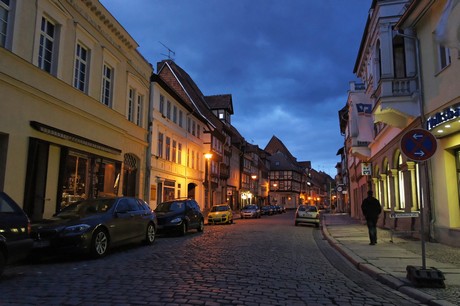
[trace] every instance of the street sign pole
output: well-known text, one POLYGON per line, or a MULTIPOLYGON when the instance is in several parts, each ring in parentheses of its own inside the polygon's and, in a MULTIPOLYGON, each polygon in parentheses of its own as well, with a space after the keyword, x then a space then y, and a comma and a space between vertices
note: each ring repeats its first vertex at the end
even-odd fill
MULTIPOLYGON (((414 129, 405 133, 401 139, 401 150, 407 158, 422 164, 424 176, 424 180, 420 180, 426 183, 428 180, 426 159, 427 160, 432 157, 436 151, 437 147, 437 140, 429 131, 422 129, 414 129)), ((426 269, 426 256, 425 235, 424 231, 425 227, 424 217, 425 195, 424 185, 423 182, 420 186, 421 197, 420 210, 420 227, 422 259, 422 267, 406 266, 407 278, 420 286, 445 287, 444 282, 444 275, 437 269, 434 268, 426 269)))

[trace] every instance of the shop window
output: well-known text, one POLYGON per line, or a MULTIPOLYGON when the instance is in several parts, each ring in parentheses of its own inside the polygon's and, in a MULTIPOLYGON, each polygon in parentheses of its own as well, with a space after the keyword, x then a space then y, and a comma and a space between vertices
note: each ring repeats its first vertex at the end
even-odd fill
POLYGON ((392 208, 392 203, 391 186, 391 173, 389 164, 387 164, 386 173, 387 173, 386 178, 386 184, 387 202, 387 208, 390 209, 392 208))
POLYGON ((460 150, 457 150, 455 153, 456 159, 456 163, 457 181, 457 188, 459 195, 459 200, 460 198, 460 150))
POLYGON ((70 151, 66 158, 64 169, 64 175, 62 185, 62 195, 61 208, 70 204, 83 199, 117 195, 118 191, 121 167, 121 163, 113 161, 100 157, 78 152, 70 151))
POLYGON ((166 180, 164 183, 164 201, 174 200, 175 198, 175 182, 166 180))

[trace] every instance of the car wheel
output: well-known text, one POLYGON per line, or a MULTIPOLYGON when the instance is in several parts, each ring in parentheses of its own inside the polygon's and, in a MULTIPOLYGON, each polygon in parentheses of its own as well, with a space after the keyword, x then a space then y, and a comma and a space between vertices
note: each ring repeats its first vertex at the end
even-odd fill
POLYGON ((146 230, 146 236, 144 241, 146 245, 151 245, 154 243, 155 239, 156 230, 154 225, 151 223, 149 223, 146 230))
POLYGON ((1 276, 3 272, 6 265, 6 258, 5 254, 1 251, 0 252, 0 274, 1 276))
POLYGON ((202 220, 200 220, 199 227, 197 229, 198 232, 203 232, 204 228, 204 221, 202 220))
POLYGON ((179 234, 180 236, 184 236, 187 233, 188 229, 187 225, 185 221, 183 221, 181 225, 179 230, 179 234))
POLYGON ((91 245, 91 254, 94 258, 98 258, 102 257, 106 255, 109 247, 109 239, 108 235, 106 231, 102 229, 97 229, 93 235, 91 245))

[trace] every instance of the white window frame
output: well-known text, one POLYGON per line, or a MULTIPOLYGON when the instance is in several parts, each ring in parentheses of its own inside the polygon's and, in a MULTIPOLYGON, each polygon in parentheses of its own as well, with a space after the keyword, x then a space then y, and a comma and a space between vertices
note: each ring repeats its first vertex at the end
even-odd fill
POLYGON ((90 49, 83 44, 78 41, 76 45, 75 56, 74 79, 74 87, 80 90, 85 93, 89 92, 88 91, 89 67, 90 55, 90 49), (86 57, 82 56, 82 49, 86 53, 86 57), (84 70, 84 72, 81 71, 84 70))
POLYGON ((0 47, 3 47, 7 49, 11 49, 12 33, 12 29, 14 25, 14 16, 15 0, 9 0, 9 5, 1 0, 0 1, 0 10, 2 10, 6 13, 4 15, 6 16, 5 20, 0 20, 0 47))
POLYGON ((56 72, 55 63, 57 59, 56 42, 58 30, 57 24, 49 18, 45 16, 42 16, 40 24, 39 46, 38 59, 38 67, 43 70, 52 74, 56 72), (53 32, 51 36, 48 32, 48 29, 51 25, 53 28, 53 32), (51 50, 44 46, 50 44, 51 46, 51 50))
POLYGON ((105 62, 104 61, 103 68, 102 76, 101 95, 101 103, 109 107, 112 107, 113 103, 113 96, 114 74, 114 69, 109 63, 105 62))
POLYGON ((143 127, 143 119, 144 101, 144 96, 139 94, 137 96, 137 107, 136 112, 137 110, 136 117, 136 123, 139 127, 143 127))
POLYGON ((130 87, 128 91, 128 96, 127 115, 127 119, 132 122, 134 121, 134 106, 135 94, 135 89, 134 89, 130 87))
POLYGON ((451 57, 450 50, 448 47, 438 44, 438 63, 439 71, 441 71, 450 66, 451 62, 451 57))

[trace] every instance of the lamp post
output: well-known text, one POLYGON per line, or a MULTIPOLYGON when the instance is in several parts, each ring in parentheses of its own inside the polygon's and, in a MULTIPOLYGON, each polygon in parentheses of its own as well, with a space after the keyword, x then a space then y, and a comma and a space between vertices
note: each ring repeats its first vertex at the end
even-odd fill
POLYGON ((211 159, 213 156, 213 154, 211 153, 208 153, 204 154, 204 156, 207 161, 207 172, 208 188, 207 186, 208 191, 208 195, 207 208, 211 209, 211 199, 212 195, 211 188, 211 159))
MULTIPOLYGON (((257 185, 256 178, 257 180, 257 175, 254 174, 252 175, 251 176, 253 183, 253 190, 254 198, 254 202, 258 199, 256 197, 258 194, 257 190, 256 187, 257 189, 257 185)), ((256 204, 257 203, 252 203, 252 204, 256 204)))

